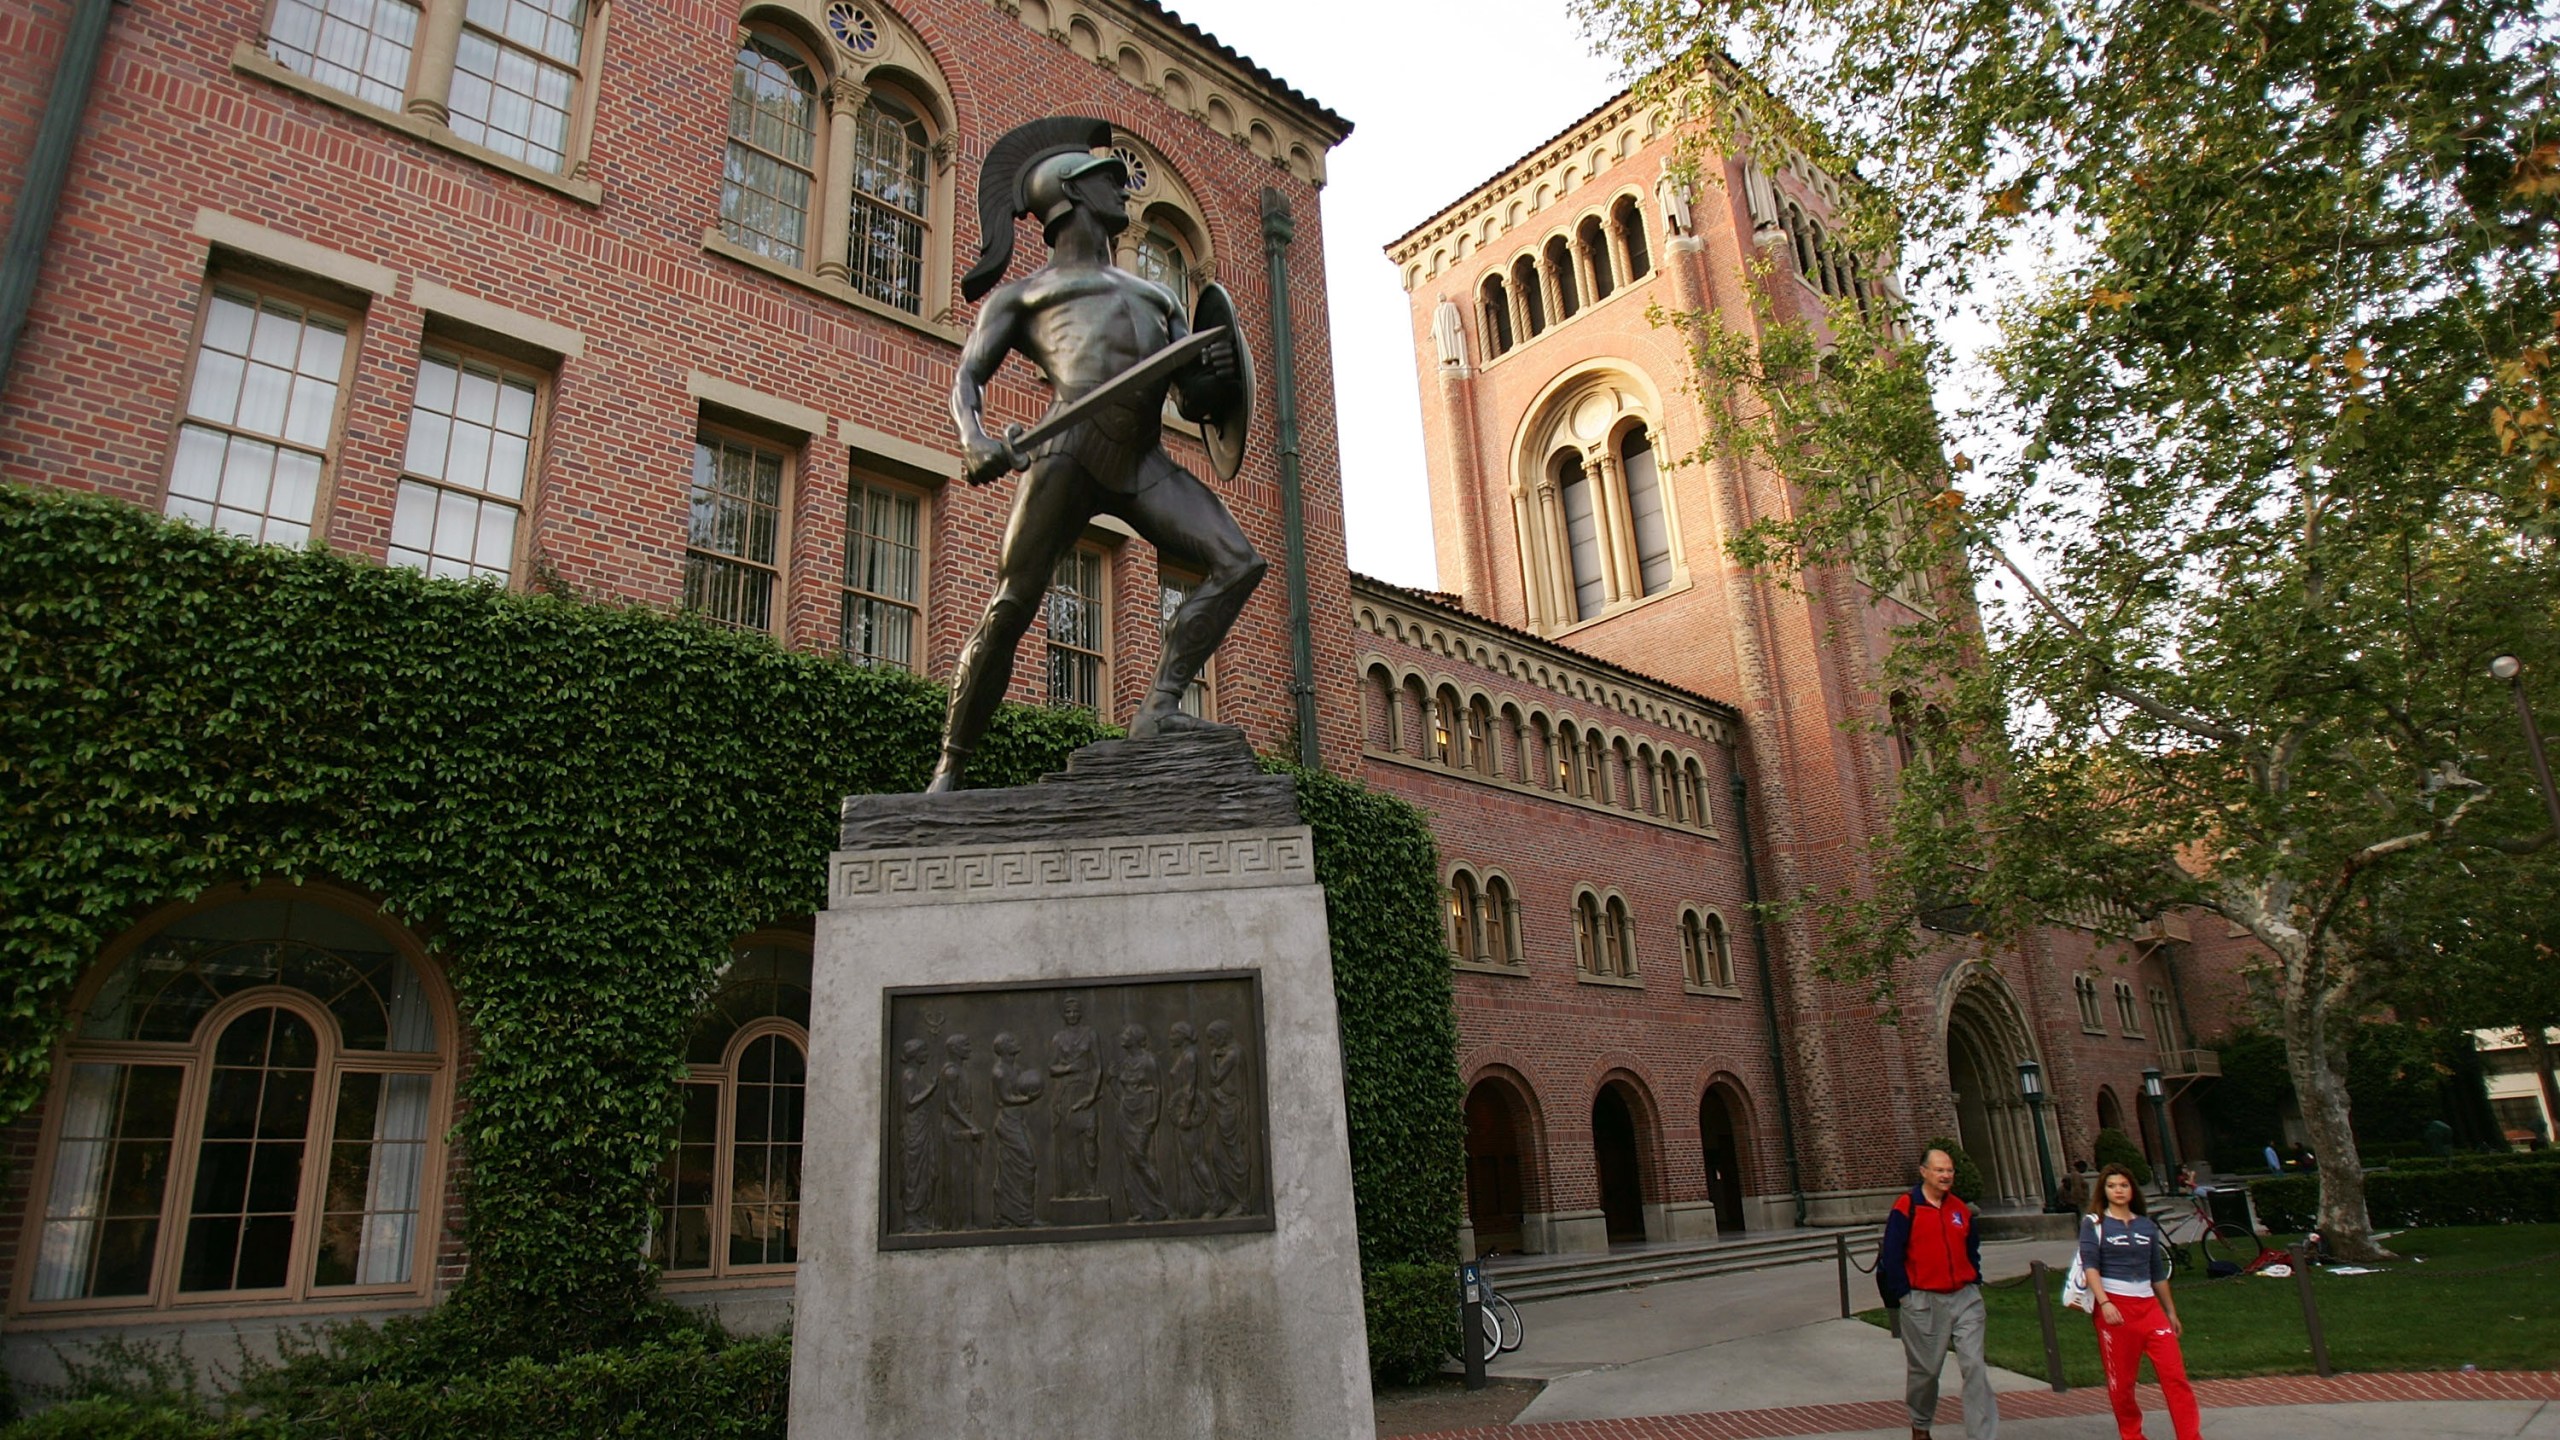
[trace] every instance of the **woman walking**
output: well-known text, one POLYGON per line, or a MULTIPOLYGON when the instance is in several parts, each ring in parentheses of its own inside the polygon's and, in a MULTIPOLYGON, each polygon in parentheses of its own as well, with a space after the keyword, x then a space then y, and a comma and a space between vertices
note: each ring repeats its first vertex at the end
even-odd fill
POLYGON ((2177 1440, 2200 1440, 2199 1407, 2187 1378, 2179 1341, 2182 1331, 2169 1284, 2169 1253, 2165 1237, 2145 1212, 2145 1200, 2130 1171, 2122 1164, 2109 1164, 2098 1175, 2098 1212, 2084 1217, 2080 1239, 2081 1266, 2097 1300, 2094 1327, 2121 1440, 2143 1440, 2142 1418, 2136 1393, 2137 1371, 2147 1354, 2165 1398, 2177 1440))

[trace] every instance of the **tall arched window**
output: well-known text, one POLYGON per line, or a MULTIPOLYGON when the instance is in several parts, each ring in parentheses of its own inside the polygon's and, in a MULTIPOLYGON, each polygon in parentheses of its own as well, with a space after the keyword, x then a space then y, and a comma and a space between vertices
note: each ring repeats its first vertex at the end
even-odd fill
POLYGON ((1555 458, 1557 492, 1563 510, 1576 620, 1589 619, 1599 614, 1606 604, 1606 581, 1603 566, 1597 494, 1579 454, 1568 451, 1555 458))
POLYGON ((819 171, 818 68, 798 47, 769 32, 753 31, 742 41, 734 63, 720 212, 723 231, 731 242, 786 265, 800 266, 808 252, 812 194, 819 171))
POLYGON ((1703 926, 1706 970, 1709 984, 1719 988, 1734 988, 1736 981, 1727 926, 1719 914, 1709 912, 1703 926))
POLYGON ((1136 242, 1136 272, 1170 291, 1187 310, 1193 299, 1193 263, 1183 243, 1168 230, 1160 226, 1148 226, 1136 242))
POLYGON ((1625 256, 1625 274, 1629 284, 1644 278, 1650 273, 1650 257, 1641 208, 1634 196, 1621 197, 1613 208, 1613 219, 1625 256))
POLYGON ((1604 961, 1603 921, 1599 901, 1586 890, 1575 897, 1574 908, 1577 968, 1585 973, 1606 974, 1611 972, 1602 968, 1604 961))
POLYGON ((1668 519, 1654 448, 1648 431, 1640 427, 1628 430, 1619 443, 1621 469, 1624 479, 1642 592, 1649 597, 1669 587, 1674 574, 1668 519))
POLYGON ((1498 756, 1489 701, 1480 696, 1470 701, 1466 714, 1467 766, 1476 772, 1490 777, 1498 774, 1498 756))
POLYGON ((1513 263, 1511 274, 1511 285, 1516 303, 1521 307, 1522 327, 1529 338, 1542 333, 1546 325, 1546 314, 1538 268, 1533 256, 1523 255, 1513 263))
POLYGON ((1711 985, 1703 923, 1696 910, 1684 910, 1681 919, 1682 960, 1684 980, 1691 986, 1704 987, 1711 985))
POLYGON ((1461 961, 1475 961, 1481 958, 1482 906, 1483 898, 1474 875, 1464 867, 1453 871, 1448 890, 1449 945, 1454 955, 1461 961))
POLYGON ((1513 965, 1523 963, 1517 921, 1517 902, 1505 880, 1498 876, 1490 876, 1484 882, 1481 913, 1481 953, 1487 963, 1513 965))
POLYGON ((1813 277, 1813 255, 1806 216, 1801 208, 1791 201, 1786 205, 1784 222, 1792 244, 1800 277, 1810 283, 1813 277))
POLYGON ((688 1043, 689 1071, 675 1147, 662 1167, 650 1241, 650 1256, 669 1275, 781 1272, 796 1263, 811 967, 809 944, 795 937, 753 940, 739 947, 688 1043))
POLYGON ((1565 239, 1559 236, 1550 239, 1543 250, 1545 269, 1554 288, 1556 314, 1559 321, 1571 318, 1578 313, 1580 302, 1573 255, 1565 239))
POLYGON ((294 1301, 424 1292, 436 1232, 440 1145, 451 1075, 441 993, 418 952, 359 905, 315 889, 278 885, 186 909, 145 929, 78 1002, 48 1106, 48 1135, 39 1156, 36 1234, 22 1298, 29 1305, 161 1307, 209 1299, 294 1301))
POLYGON ((1602 920, 1602 938, 1605 973, 1621 977, 1634 977, 1637 972, 1634 932, 1630 913, 1622 900, 1612 895, 1605 905, 1602 920))
POLYGON ((1443 686, 1435 696, 1433 714, 1434 759, 1451 768, 1466 768, 1466 733, 1463 727, 1462 708, 1455 691, 1443 686))
POLYGON ((1700 828, 1706 828, 1712 824, 1712 812, 1707 795, 1704 775, 1695 760, 1688 760, 1683 765, 1684 780, 1691 798, 1689 821, 1700 828))
POLYGON ((887 93, 875 93, 861 105, 855 116, 847 258, 848 283, 857 291, 914 315, 923 313, 924 271, 931 211, 930 180, 932 168, 929 137, 923 120, 908 103, 887 93))
POLYGON ((1606 230, 1598 216, 1584 218, 1577 230, 1577 245, 1590 277, 1591 295, 1594 304, 1609 297, 1616 287, 1606 230))
POLYGON ((1480 289, 1480 306, 1485 344, 1489 357, 1507 353, 1514 343, 1510 299, 1507 285, 1500 274, 1486 276, 1480 289))
POLYGON ((1608 769, 1609 747, 1598 731, 1588 731, 1583 734, 1579 755, 1581 774, 1579 793, 1597 803, 1608 804, 1612 796, 1605 777, 1608 769))

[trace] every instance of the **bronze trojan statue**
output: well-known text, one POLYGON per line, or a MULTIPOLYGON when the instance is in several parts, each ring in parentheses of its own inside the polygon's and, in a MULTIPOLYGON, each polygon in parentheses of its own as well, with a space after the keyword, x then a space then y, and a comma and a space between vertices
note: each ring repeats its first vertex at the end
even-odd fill
POLYGON ((1226 290, 1210 284, 1188 318, 1180 297, 1112 263, 1114 237, 1129 224, 1126 166, 1109 152, 1113 136, 1106 120, 1058 117, 1019 126, 991 146, 979 182, 983 252, 961 284, 965 298, 984 301, 960 360, 951 403, 972 485, 1025 471, 1002 546, 994 596, 961 652, 931 791, 950 791, 1009 684, 1016 649, 1062 557, 1097 514, 1119 517, 1171 561, 1205 576, 1168 625, 1161 666, 1130 728, 1133 739, 1203 724, 1180 710, 1183 695, 1233 623, 1267 567, 1216 493, 1165 453, 1160 432, 1168 390, 1182 415, 1200 425, 1221 479, 1234 477, 1250 415, 1254 377, 1226 290), (983 423, 984 387, 1013 352, 1037 364, 1055 387, 1055 404, 1039 425, 994 437, 983 423), (1012 258, 1015 218, 1037 216, 1050 250, 1048 262, 1018 281, 999 285, 1012 258))

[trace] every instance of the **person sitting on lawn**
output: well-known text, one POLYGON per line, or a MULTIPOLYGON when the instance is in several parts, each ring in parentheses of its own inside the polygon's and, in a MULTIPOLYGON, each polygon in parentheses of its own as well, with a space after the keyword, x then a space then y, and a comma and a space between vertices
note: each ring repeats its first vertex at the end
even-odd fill
POLYGON ((2156 1223, 2147 1217, 2143 1194, 2126 1166, 2111 1163, 2098 1173, 2099 1211, 2083 1217, 2080 1238, 2080 1265, 2098 1299, 2094 1321, 2109 1397, 2121 1440, 2143 1440, 2142 1418, 2136 1388, 2138 1368, 2147 1353, 2165 1399, 2177 1440, 2201 1440, 2199 1406, 2186 1374, 2180 1343, 2182 1329, 2170 1289, 2168 1243, 2156 1223))

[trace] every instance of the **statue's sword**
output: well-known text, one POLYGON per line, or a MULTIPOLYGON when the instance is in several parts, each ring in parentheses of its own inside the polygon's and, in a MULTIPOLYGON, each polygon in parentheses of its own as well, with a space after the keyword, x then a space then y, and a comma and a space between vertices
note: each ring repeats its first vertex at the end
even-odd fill
POLYGON ((1012 457, 1028 458, 1028 452, 1116 401, 1182 370, 1229 333, 1227 327, 1219 326, 1186 335, 1075 399, 1058 406, 1032 427, 1008 426, 1005 437, 1011 456, 983 472, 974 469, 965 476, 972 484, 982 484, 1020 467, 1012 457))

